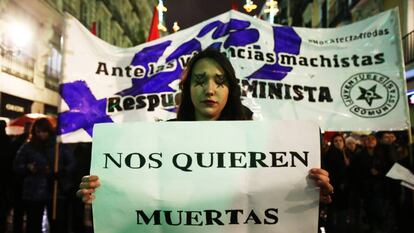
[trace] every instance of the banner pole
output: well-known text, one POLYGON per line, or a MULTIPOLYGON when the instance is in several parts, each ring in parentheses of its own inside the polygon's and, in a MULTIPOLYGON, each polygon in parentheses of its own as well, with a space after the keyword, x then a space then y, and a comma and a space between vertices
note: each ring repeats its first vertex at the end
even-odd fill
MULTIPOLYGON (((408 160, 409 166, 408 168, 412 173, 414 170, 413 145, 412 128, 410 127, 409 126, 408 131, 409 144, 408 147, 408 156, 409 156, 408 160)), ((414 208, 414 193, 413 191, 411 196, 412 200, 412 206, 410 207, 414 208)))
MULTIPOLYGON (((57 178, 59 170, 59 150, 60 146, 59 144, 61 141, 59 137, 60 136, 56 136, 55 150, 54 155, 54 177, 53 186, 52 207, 52 220, 55 221, 57 217, 57 209, 58 189, 58 178, 57 178)), ((63 31, 63 35, 61 35, 61 39, 59 44, 60 50, 63 54, 62 59, 60 72, 60 76, 61 78, 63 76, 63 72, 65 57, 65 49, 64 44, 66 32, 67 25, 66 23, 67 13, 65 13, 64 17, 63 26, 64 30, 63 31)), ((56 130, 59 130, 59 116, 58 114, 57 121, 56 130)), ((59 111, 60 113, 61 103, 61 95, 58 96, 60 97, 59 111)), ((62 79, 60 78, 59 83, 60 86, 61 84, 62 79)), ((60 95, 60 91, 59 89, 59 93, 60 95)))

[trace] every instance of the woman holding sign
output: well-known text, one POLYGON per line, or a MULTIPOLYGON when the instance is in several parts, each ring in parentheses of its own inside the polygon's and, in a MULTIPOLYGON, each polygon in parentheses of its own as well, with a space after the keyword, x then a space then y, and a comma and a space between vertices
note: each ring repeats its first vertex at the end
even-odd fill
MULTIPOLYGON (((230 62, 225 55, 216 50, 208 49, 199 53, 192 58, 183 74, 180 86, 182 91, 181 96, 182 101, 178 109, 177 117, 176 121, 196 121, 219 120, 251 120, 251 112, 245 107, 241 103, 239 82, 235 75, 235 72, 230 62)), ((322 169, 316 168, 312 168, 309 173, 310 178, 314 179, 316 183, 321 189, 320 193, 321 201, 325 203, 330 203, 331 199, 330 194, 333 193, 333 188, 329 182, 328 172, 322 169)), ((77 195, 86 203, 93 203, 95 189, 101 185, 98 177, 92 175, 83 177, 77 195)))

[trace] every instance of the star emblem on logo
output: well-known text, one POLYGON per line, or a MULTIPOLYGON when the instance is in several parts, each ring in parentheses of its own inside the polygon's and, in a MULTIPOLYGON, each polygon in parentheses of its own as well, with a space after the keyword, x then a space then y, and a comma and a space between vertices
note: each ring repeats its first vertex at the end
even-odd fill
POLYGON ((375 85, 368 89, 362 88, 364 87, 359 87, 361 94, 357 99, 358 100, 365 100, 368 105, 371 106, 373 101, 373 100, 378 99, 382 99, 382 97, 378 94, 376 92, 376 86, 378 85, 375 85))

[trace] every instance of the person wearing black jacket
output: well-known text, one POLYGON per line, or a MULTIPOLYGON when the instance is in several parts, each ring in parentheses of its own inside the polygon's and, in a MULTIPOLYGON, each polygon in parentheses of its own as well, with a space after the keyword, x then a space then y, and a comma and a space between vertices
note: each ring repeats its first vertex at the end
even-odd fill
POLYGON ((331 144, 327 152, 324 156, 323 163, 323 168, 329 172, 330 176, 330 181, 335 190, 335 191, 332 195, 332 203, 328 206, 327 221, 327 232, 347 232, 347 227, 349 196, 349 175, 350 159, 349 152, 345 148, 345 138, 339 133, 332 136, 331 144))
POLYGON ((42 220, 44 209, 48 208, 48 216, 51 223, 51 232, 63 232, 67 230, 64 201, 71 186, 71 174, 75 167, 74 161, 70 152, 63 144, 59 148, 58 159, 59 169, 58 173, 54 173, 55 149, 55 143, 54 130, 51 124, 47 118, 41 118, 34 121, 29 139, 19 150, 14 161, 14 171, 23 178, 22 197, 27 213, 27 220, 26 233, 42 233, 42 220), (52 205, 52 196, 53 184, 56 179, 59 184, 59 192, 57 197, 59 205, 57 222, 51 222, 52 205))
POLYGON ((12 183, 10 179, 12 175, 12 164, 11 141, 6 133, 5 129, 7 124, 4 120, 0 120, 0 232, 6 232, 7 222, 7 218, 9 211, 11 207, 10 202, 11 204, 11 191, 12 183))

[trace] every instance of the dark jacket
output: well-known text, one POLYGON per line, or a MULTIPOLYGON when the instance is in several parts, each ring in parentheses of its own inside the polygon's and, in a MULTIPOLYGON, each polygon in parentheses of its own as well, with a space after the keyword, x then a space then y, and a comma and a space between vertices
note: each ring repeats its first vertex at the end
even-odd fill
POLYGON ((37 147, 32 143, 29 142, 22 145, 22 146, 18 151, 14 163, 14 171, 23 177, 22 196, 23 200, 36 201, 46 201, 51 199, 53 185, 52 184, 55 179, 59 182, 59 197, 65 196, 65 192, 70 189, 73 184, 70 181, 75 167, 75 163, 72 155, 64 144, 60 144, 59 149, 59 170, 56 174, 53 172, 54 166, 55 142, 50 142, 41 147, 37 147), (34 172, 29 170, 28 165, 33 164, 36 168, 34 172))
POLYGON ((383 182, 385 175, 384 161, 383 157, 379 151, 378 146, 372 151, 371 155, 365 147, 361 152, 354 161, 357 173, 357 177, 356 182, 358 182, 358 186, 360 191, 360 195, 365 199, 370 198, 382 198, 384 190, 383 182), (372 173, 374 169, 377 173, 372 173))
POLYGON ((345 164, 344 157, 344 152, 339 150, 332 146, 331 146, 327 152, 324 157, 323 164, 323 168, 327 170, 329 174, 331 183, 334 188, 334 192, 332 196, 333 201, 331 205, 336 208, 342 209, 346 208, 348 203, 349 185, 349 167, 345 164))

